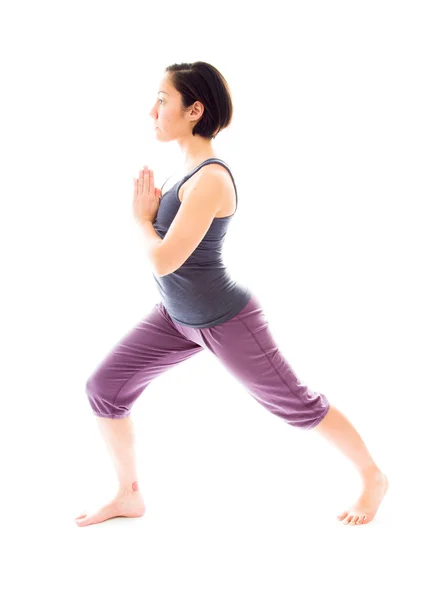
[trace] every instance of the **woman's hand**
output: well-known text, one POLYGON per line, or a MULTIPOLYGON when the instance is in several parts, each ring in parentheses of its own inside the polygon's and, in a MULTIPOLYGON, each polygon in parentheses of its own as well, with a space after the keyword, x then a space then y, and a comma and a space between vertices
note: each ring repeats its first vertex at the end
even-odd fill
POLYGON ((154 176, 153 171, 144 166, 144 169, 140 170, 140 174, 138 179, 134 178, 133 209, 134 217, 141 223, 148 221, 152 222, 154 221, 158 211, 162 191, 154 186, 154 176))

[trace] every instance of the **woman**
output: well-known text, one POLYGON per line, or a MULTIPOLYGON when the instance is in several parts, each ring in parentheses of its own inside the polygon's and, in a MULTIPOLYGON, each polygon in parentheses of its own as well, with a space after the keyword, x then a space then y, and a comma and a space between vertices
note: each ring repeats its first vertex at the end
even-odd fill
POLYGON ((222 242, 237 206, 236 186, 229 168, 215 153, 211 143, 216 134, 231 123, 233 109, 229 87, 220 72, 207 62, 173 64, 166 68, 151 115, 154 120, 157 139, 164 142, 176 140, 183 154, 184 161, 183 176, 163 194, 155 186, 153 172, 145 167, 134 181, 133 211, 145 237, 155 280, 162 299, 143 320, 116 345, 87 381, 86 390, 89 401, 113 460, 119 481, 118 493, 109 503, 91 514, 85 513, 75 519, 79 526, 94 524, 116 516, 136 517, 144 515, 145 507, 137 481, 134 451, 134 433, 130 413, 133 403, 155 377, 206 348, 213 352, 261 405, 291 425, 305 430, 314 429, 341 450, 354 464, 362 479, 363 489, 356 503, 337 517, 344 524, 366 524, 373 519, 388 488, 388 479, 378 468, 359 435, 343 414, 330 404, 325 395, 314 392, 301 382, 276 345, 259 302, 250 290, 230 279, 221 257, 222 242))

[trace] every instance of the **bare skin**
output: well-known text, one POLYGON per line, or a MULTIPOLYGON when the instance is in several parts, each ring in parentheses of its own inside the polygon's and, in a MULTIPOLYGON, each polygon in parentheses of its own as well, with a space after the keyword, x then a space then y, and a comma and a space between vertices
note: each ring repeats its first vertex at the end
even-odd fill
MULTIPOLYGON (((346 417, 335 406, 330 406, 328 413, 313 430, 324 436, 351 460, 362 478, 363 488, 360 497, 350 508, 337 515, 337 519, 346 525, 360 525, 369 523, 373 520, 388 489, 388 480, 385 474, 377 467, 360 436, 346 417)), ((99 523, 115 517, 140 517, 144 515, 146 508, 137 482, 134 447, 134 432, 131 417, 120 419, 96 418, 114 462, 119 481, 119 488, 115 498, 97 510, 79 515, 75 520, 80 527, 99 523)))
POLYGON ((79 527, 100 523, 106 520, 117 517, 141 517, 145 512, 145 506, 141 492, 139 488, 136 468, 135 449, 135 431, 131 416, 119 419, 96 417, 97 424, 113 461, 119 484, 115 497, 109 502, 97 510, 84 512, 74 520, 79 527))
POLYGON ((144 516, 146 508, 142 496, 139 490, 137 482, 133 482, 131 490, 121 491, 107 504, 97 510, 82 514, 75 518, 76 523, 79 527, 100 523, 106 520, 117 517, 127 517, 134 518, 144 516))
MULTIPOLYGON (((353 464, 361 476, 363 483, 363 490, 357 502, 337 517, 344 524, 360 525, 372 521, 388 489, 388 480, 375 463, 364 443, 354 427, 342 413, 331 405, 328 413, 314 429, 339 449, 353 464)), ((99 523, 115 517, 141 517, 145 512, 145 505, 138 487, 135 461, 133 425, 130 417, 120 418, 97 417, 97 421, 114 463, 120 487, 115 497, 107 504, 95 511, 82 514, 75 519, 78 526, 84 526, 99 523)), ((172 86, 172 81, 166 73, 159 86, 158 98, 150 113, 156 124, 155 134, 160 142, 177 141, 184 158, 184 172, 188 173, 207 158, 216 157, 211 140, 192 134, 193 128, 203 115, 204 106, 200 101, 196 101, 187 109, 183 109, 179 92, 172 86)), ((232 192, 230 205, 225 207, 223 214, 230 214, 234 209, 234 195, 232 192)))
POLYGON ((359 498, 350 509, 344 511, 336 517, 345 525, 357 525, 366 524, 373 520, 381 502, 385 495, 388 489, 388 478, 379 469, 375 468, 371 474, 368 472, 364 479, 363 490, 359 498))
POLYGON ((329 411, 319 424, 312 430, 322 435, 342 452, 353 464, 362 478, 363 490, 357 501, 348 509, 336 516, 344 524, 359 525, 366 524, 373 520, 388 489, 388 477, 378 468, 361 437, 349 420, 335 406, 330 406, 329 411))

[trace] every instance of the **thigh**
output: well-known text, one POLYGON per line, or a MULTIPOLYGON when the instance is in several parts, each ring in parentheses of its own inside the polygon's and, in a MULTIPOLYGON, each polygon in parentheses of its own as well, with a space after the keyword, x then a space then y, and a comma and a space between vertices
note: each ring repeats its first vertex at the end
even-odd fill
POLYGON ((290 424, 306 429, 314 427, 325 415, 329 407, 328 399, 322 394, 316 393, 301 381, 288 361, 279 348, 270 329, 268 321, 256 296, 252 295, 248 305, 233 318, 226 322, 214 327, 201 330, 207 348, 216 355, 223 364, 247 389, 250 394, 264 407, 290 424))
POLYGON ((86 384, 86 390, 94 412, 98 416, 120 418, 128 416, 132 404, 151 381, 165 371, 203 350, 202 346, 186 338, 176 329, 160 301, 154 307, 151 312, 133 327, 108 353, 90 376, 86 384))

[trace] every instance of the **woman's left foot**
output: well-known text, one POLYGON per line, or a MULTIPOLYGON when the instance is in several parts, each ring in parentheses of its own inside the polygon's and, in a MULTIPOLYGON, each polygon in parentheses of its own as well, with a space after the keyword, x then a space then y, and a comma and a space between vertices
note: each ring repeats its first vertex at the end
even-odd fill
POLYGON ((363 477, 363 491, 357 502, 349 509, 337 516, 338 520, 342 521, 343 524, 359 525, 368 523, 373 520, 381 502, 386 494, 389 485, 387 477, 380 471, 376 469, 369 473, 363 477))

